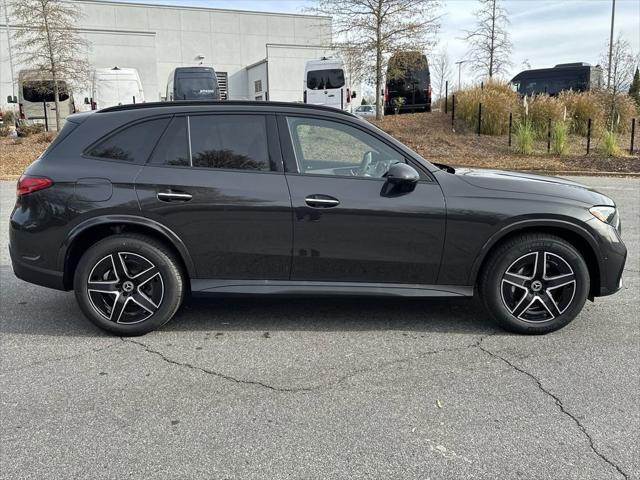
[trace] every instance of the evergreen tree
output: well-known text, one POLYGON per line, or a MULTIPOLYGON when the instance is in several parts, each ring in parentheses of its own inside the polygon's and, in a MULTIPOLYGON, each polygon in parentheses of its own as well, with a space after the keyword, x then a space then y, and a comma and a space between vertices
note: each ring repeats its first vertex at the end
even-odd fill
POLYGON ((629 89, 629 94, 635 101, 638 107, 640 108, 640 71, 637 66, 635 72, 631 85, 629 89))

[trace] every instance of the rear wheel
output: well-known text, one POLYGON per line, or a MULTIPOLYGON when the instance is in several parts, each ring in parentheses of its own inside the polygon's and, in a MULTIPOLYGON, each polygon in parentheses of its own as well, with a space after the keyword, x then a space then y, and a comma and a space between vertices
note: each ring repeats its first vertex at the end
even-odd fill
POLYGON ((161 244, 151 238, 139 235, 116 235, 100 241, 87 250, 78 264, 74 278, 74 288, 77 300, 85 315, 100 328, 119 335, 128 336, 141 335, 160 327, 172 318, 182 302, 184 291, 184 278, 179 264, 173 255, 161 244))
POLYGON ((521 236, 513 239, 501 246, 491 255, 481 275, 479 287, 480 296, 488 312, 497 323, 509 330, 520 333, 543 334, 562 328, 573 320, 583 308, 589 291, 590 281, 588 268, 580 253, 569 243, 563 239, 550 235, 541 234, 521 236))

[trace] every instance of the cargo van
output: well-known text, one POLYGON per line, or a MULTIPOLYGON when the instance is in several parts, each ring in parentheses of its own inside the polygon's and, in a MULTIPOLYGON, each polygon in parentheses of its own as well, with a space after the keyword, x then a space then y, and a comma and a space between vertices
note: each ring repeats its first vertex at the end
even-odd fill
MULTIPOLYGON (((19 114, 20 119, 32 123, 45 123, 45 107, 46 109, 46 121, 50 129, 60 130, 56 124, 56 109, 54 95, 54 83, 50 76, 35 70, 21 70, 18 76, 18 92, 19 114)), ((65 119, 71 114, 75 112, 75 108, 72 96, 66 81, 58 79, 60 117, 61 121, 60 129, 64 124, 65 119)))
POLYGON ((323 57, 319 60, 311 60, 306 62, 303 85, 303 99, 304 103, 315 105, 323 105, 347 111, 351 111, 351 100, 356 97, 356 93, 352 92, 346 81, 346 77, 343 60, 323 57))
POLYGON ((176 68, 170 73, 167 84, 166 95, 165 101, 192 100, 221 100, 220 90, 215 70, 210 67, 197 66, 195 67, 182 67, 176 68))
POLYGON ((90 98, 85 98, 85 104, 90 105, 92 110, 101 109, 119 105, 135 103, 141 103, 145 101, 144 93, 142 83, 138 71, 134 68, 120 68, 116 66, 112 68, 99 68, 94 70, 91 75, 91 82, 92 86, 90 98))
POLYGON ((385 88, 385 115, 394 113, 397 109, 398 113, 409 112, 431 111, 432 93, 428 61, 425 55, 416 51, 407 51, 394 54, 389 60, 385 88), (403 99, 398 103, 397 98, 403 99))

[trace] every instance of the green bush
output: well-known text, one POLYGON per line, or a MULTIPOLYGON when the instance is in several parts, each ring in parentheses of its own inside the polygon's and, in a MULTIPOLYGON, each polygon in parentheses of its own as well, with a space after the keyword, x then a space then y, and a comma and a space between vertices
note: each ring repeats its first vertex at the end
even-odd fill
POLYGON ((514 131, 515 141, 515 148, 516 152, 523 154, 531 154, 533 150, 534 132, 533 128, 530 122, 525 120, 517 123, 514 131))
POLYGON ((619 155, 620 151, 617 142, 617 133, 609 131, 605 131, 602 138, 601 147, 602 153, 607 156, 615 156, 619 155))
POLYGON ((568 148, 568 125, 564 122, 554 122, 552 126, 551 133, 551 148, 554 153, 558 155, 561 155, 567 152, 568 148))

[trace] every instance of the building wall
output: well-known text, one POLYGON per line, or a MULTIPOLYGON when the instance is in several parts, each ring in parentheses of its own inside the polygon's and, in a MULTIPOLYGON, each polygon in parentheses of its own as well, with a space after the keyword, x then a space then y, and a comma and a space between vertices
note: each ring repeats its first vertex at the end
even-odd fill
MULTIPOLYGON (((205 56, 203 64, 228 73, 230 99, 253 99, 253 93, 248 91, 248 80, 246 67, 267 57, 267 44, 317 45, 329 43, 331 38, 331 19, 328 17, 183 7, 121 3, 98 0, 79 0, 72 2, 82 14, 77 27, 92 45, 88 60, 96 67, 122 67, 137 68, 140 73, 147 101, 158 100, 165 95, 166 79, 174 67, 200 64, 199 55, 205 56)), ((5 102, 11 88, 4 18, 0 15, 0 102, 5 102)), ((277 63, 288 69, 286 58, 279 58, 277 63)), ((25 66, 17 65, 15 74, 25 66)), ((290 57, 291 62, 298 61, 297 57, 290 57)), ((78 93, 75 98, 87 96, 78 93)))

